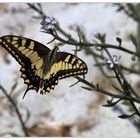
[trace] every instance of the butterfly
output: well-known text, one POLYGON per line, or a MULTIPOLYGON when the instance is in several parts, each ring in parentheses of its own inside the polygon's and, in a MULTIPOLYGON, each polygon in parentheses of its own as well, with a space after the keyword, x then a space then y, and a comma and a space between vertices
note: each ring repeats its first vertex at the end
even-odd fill
POLYGON ((21 74, 21 78, 23 78, 24 82, 27 86, 24 96, 29 90, 33 89, 40 92, 40 94, 45 94, 46 92, 50 92, 51 89, 54 89, 55 85, 57 85, 59 80, 63 79, 67 77, 78 75, 83 75, 87 73, 88 69, 86 63, 75 55, 65 52, 58 52, 58 47, 56 46, 51 50, 46 46, 34 40, 27 38, 19 36, 9 35, 4 36, 0 37, 0 46, 4 47, 16 60, 21 66, 20 70, 21 74))

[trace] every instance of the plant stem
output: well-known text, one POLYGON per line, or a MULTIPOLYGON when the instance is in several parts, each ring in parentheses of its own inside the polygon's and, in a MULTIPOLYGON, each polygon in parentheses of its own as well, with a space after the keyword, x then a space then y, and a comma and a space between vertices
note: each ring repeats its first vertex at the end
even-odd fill
POLYGON ((18 117, 23 131, 25 136, 29 136, 29 134, 27 132, 26 128, 22 119, 21 112, 20 114, 19 110, 17 106, 11 97, 12 96, 9 96, 5 89, 1 86, 3 85, 0 85, 0 88, 4 94, 10 102, 14 108, 16 113, 18 117))
POLYGON ((131 100, 130 99, 137 103, 140 103, 140 100, 136 98, 132 97, 131 98, 125 95, 126 96, 123 96, 111 93, 112 92, 105 91, 104 89, 98 88, 97 90, 96 86, 84 79, 79 77, 80 76, 76 76, 73 78, 75 78, 80 82, 84 83, 84 84, 89 86, 90 87, 95 91, 100 92, 108 96, 115 98, 123 99, 127 100, 131 100))
POLYGON ((121 46, 121 47, 115 45, 109 44, 105 44, 91 43, 79 42, 71 41, 67 40, 69 41, 63 39, 57 35, 55 34, 51 34, 54 38, 61 42, 71 45, 79 46, 84 47, 82 46, 89 47, 93 47, 97 46, 95 47, 109 48, 115 49, 125 52, 129 54, 134 55, 140 58, 140 55, 137 53, 124 48, 124 47, 121 46))

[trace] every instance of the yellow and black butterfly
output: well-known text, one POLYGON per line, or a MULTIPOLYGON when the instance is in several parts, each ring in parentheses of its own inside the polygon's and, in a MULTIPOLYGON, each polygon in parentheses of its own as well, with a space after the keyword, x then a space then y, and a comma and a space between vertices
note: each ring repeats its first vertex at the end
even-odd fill
POLYGON ((0 37, 0 46, 4 47, 19 63, 21 66, 21 76, 24 80, 24 82, 27 86, 27 91, 26 89, 25 95, 28 90, 33 89, 37 91, 40 90, 40 94, 45 94, 46 92, 50 92, 51 89, 54 89, 55 85, 57 85, 59 80, 68 77, 76 75, 82 75, 86 74, 88 70, 87 67, 86 63, 76 56, 69 53, 63 52, 57 52, 58 48, 56 45, 53 50, 51 50, 44 45, 34 40, 19 36, 8 35, 6 36, 0 37))

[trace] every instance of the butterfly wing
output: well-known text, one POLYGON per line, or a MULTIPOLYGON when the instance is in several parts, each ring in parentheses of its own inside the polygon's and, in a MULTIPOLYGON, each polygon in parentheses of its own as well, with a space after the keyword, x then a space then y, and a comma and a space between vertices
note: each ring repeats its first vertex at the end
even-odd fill
POLYGON ((76 56, 69 53, 63 52, 58 52, 56 55, 55 63, 52 66, 49 72, 46 74, 44 88, 41 92, 42 92, 42 94, 46 92, 48 92, 52 89, 54 89, 55 85, 57 85, 59 80, 67 77, 78 75, 82 75, 86 74, 88 70, 87 67, 86 63, 76 56))
POLYGON ((21 65, 21 70, 20 68, 21 73, 21 77, 24 79, 24 83, 27 84, 28 87, 26 88, 30 89, 34 89, 38 90, 40 77, 35 74, 36 71, 40 70, 41 67, 43 63, 43 60, 47 55, 50 51, 51 50, 44 45, 38 42, 24 37, 9 35, 8 35, 0 38, 0 45, 6 49, 21 65))
POLYGON ((58 79, 62 79, 68 77, 76 75, 82 75, 86 74, 88 70, 87 67, 86 63, 78 57, 69 53, 63 52, 58 52, 57 54, 56 65, 57 63, 55 71, 56 75, 57 73, 58 79))
MULTIPOLYGON (((30 64, 31 64, 38 60, 39 59, 41 59, 50 52, 50 49, 48 48, 44 45, 38 42, 24 37, 9 35, 5 36, 4 36, 0 38, 0 45, 6 49, 22 66, 24 66, 30 62, 30 64)), ((37 65, 36 66, 37 68, 37 65)))

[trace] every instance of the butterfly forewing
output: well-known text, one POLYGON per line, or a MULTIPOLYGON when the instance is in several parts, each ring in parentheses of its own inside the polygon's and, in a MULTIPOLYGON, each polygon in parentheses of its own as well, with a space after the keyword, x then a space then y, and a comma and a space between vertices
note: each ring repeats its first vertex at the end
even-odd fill
POLYGON ((0 45, 6 49, 21 65, 25 65, 27 64, 28 66, 30 61, 30 64, 34 64, 32 63, 42 58, 47 54, 49 53, 50 49, 45 46, 42 44, 33 40, 23 37, 10 35, 8 36, 4 36, 0 38, 0 45))

